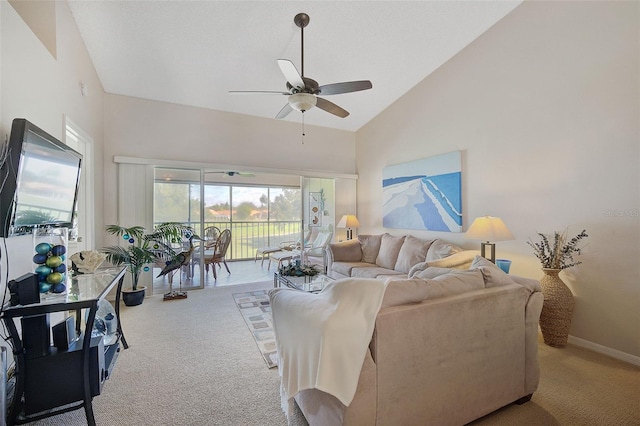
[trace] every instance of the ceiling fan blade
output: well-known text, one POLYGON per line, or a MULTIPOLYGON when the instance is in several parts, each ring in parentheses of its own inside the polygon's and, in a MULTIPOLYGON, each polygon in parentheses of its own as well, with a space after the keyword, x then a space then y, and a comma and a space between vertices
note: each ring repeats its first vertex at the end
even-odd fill
POLYGON ((274 94, 289 95, 291 94, 287 92, 277 91, 229 91, 229 94, 274 94))
POLYGON ((303 90, 305 88, 305 84, 300 74, 297 70, 295 66, 290 60, 284 59, 278 59, 277 61, 280 68, 287 81, 293 87, 299 90, 303 90))
POLYGON ((324 85, 319 87, 320 94, 325 95, 331 95, 338 94, 347 93, 370 89, 372 88, 372 83, 368 80, 364 80, 360 81, 356 81, 336 83, 324 85))
POLYGON ((317 101, 316 106, 321 109, 339 117, 344 118, 348 116, 350 113, 337 105, 323 98, 317 97, 317 101))
POLYGON ((293 111, 293 109, 288 102, 280 111, 276 116, 275 118, 277 119, 281 119, 286 117, 287 115, 293 111))

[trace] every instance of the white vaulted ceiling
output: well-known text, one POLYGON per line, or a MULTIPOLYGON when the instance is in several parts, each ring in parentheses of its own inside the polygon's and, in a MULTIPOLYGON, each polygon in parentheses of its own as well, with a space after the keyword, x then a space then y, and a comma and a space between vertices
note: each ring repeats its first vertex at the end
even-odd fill
MULTIPOLYGON (((274 117, 287 102, 286 95, 229 95, 229 90, 265 90, 286 91, 285 80, 276 62, 280 58, 290 59, 300 71, 300 30, 292 21, 297 12, 306 12, 310 17, 310 22, 304 33, 305 76, 317 80, 319 85, 352 80, 372 80, 373 90, 325 97, 351 113, 347 118, 339 118, 317 108, 305 113, 305 123, 333 128, 354 131, 361 127, 515 8, 521 1, 195 1, 186 0, 157 1, 68 0, 69 5, 104 88, 109 93, 270 118, 274 117)), ((294 111, 285 120, 300 122, 300 112, 294 111)))

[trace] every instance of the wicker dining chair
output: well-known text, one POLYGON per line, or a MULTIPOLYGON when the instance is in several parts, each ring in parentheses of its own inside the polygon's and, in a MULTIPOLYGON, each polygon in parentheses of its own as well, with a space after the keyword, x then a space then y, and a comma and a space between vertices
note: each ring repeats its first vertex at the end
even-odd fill
POLYGON ((217 239, 210 256, 205 252, 204 264, 207 274, 209 270, 209 265, 212 265, 212 268, 214 279, 217 279, 216 265, 221 268, 221 264, 223 264, 230 275, 230 270, 226 262, 225 257, 231 241, 231 232, 228 228, 222 231, 217 239))

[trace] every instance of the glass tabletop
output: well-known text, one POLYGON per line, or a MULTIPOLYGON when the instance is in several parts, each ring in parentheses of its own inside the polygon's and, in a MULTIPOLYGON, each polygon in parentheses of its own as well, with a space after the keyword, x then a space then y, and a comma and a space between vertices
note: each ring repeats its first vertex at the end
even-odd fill
POLYGON ((276 273, 276 280, 280 285, 283 284, 288 287, 303 291, 315 293, 323 290, 326 285, 334 279, 324 274, 318 274, 314 276, 289 276, 276 273))
POLYGON ((76 309, 73 305, 88 306, 90 302, 101 299, 109 292, 126 271, 126 267, 120 266, 114 267, 98 268, 94 273, 88 274, 78 274, 74 275, 68 274, 66 281, 67 288, 65 292, 59 294, 51 293, 40 294, 40 302, 26 305, 22 305, 10 306, 6 304, 3 310, 5 314, 18 313, 18 311, 31 310, 39 308, 54 311, 59 307, 65 307, 65 309, 76 309))

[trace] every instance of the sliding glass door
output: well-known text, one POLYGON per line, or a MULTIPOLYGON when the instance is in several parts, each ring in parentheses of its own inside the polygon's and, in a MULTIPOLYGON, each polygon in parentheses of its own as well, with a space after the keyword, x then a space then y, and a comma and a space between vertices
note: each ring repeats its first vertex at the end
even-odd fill
MULTIPOLYGON (((153 219, 154 225, 169 221, 182 223, 191 226, 200 239, 193 239, 194 245, 189 268, 182 268, 182 288, 200 288, 214 281, 210 265, 208 275, 205 263, 212 256, 212 238, 206 238, 208 228, 216 227, 218 232, 228 229, 231 233, 231 242, 225 256, 226 261, 254 259, 257 248, 276 245, 297 239, 302 229, 301 215, 302 208, 300 188, 257 182, 250 184, 226 183, 224 174, 193 169, 155 168, 154 177, 154 188, 153 219)), ((168 289, 168 278, 161 277, 154 280, 154 294, 168 289)), ((173 277, 173 290, 179 283, 180 275, 176 273, 173 277)), ((184 250, 189 250, 189 244, 183 240, 184 250)))

